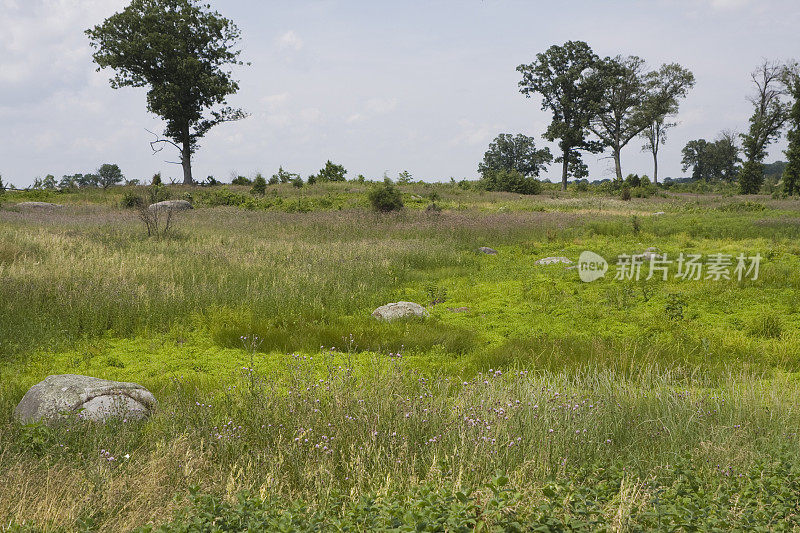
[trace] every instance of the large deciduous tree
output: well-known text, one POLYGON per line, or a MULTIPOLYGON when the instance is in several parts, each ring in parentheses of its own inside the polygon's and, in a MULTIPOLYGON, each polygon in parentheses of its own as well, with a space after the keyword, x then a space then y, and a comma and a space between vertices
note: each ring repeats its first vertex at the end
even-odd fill
POLYGON ((616 178, 622 181, 621 156, 621 149, 644 130, 650 122, 646 105, 647 98, 646 67, 644 60, 635 56, 624 57, 618 56, 602 60, 598 71, 603 87, 602 96, 597 114, 590 120, 589 128, 599 139, 603 146, 610 148, 615 165, 616 178))
POLYGON ((691 72, 676 64, 665 64, 655 71, 648 71, 644 60, 636 56, 604 58, 598 73, 602 81, 603 91, 598 112, 590 123, 590 129, 611 152, 615 165, 616 178, 622 181, 621 151, 629 142, 643 132, 648 131, 649 146, 654 153, 654 178, 657 182, 657 153, 667 128, 672 126, 665 121, 667 115, 677 113, 678 100, 685 96, 694 83, 694 77, 691 72))
POLYGON ((648 86, 647 95, 645 102, 646 112, 649 122, 640 135, 645 139, 643 150, 652 153, 654 166, 653 177, 654 183, 658 183, 658 154, 660 146, 666 143, 666 135, 668 130, 678 124, 667 119, 678 113, 680 99, 687 97, 688 92, 695 84, 695 78, 692 72, 676 63, 662 65, 658 70, 649 73, 646 81, 648 86))
POLYGON ((562 163, 562 189, 566 190, 568 177, 573 169, 581 170, 579 150, 595 153, 602 151, 602 143, 587 139, 590 120, 596 115, 602 94, 602 88, 597 72, 600 60, 587 43, 580 41, 569 41, 564 44, 551 46, 547 51, 537 54, 535 62, 520 65, 516 68, 522 75, 522 79, 519 83, 520 92, 527 97, 537 94, 542 95, 542 109, 551 111, 554 117, 543 137, 553 142, 557 139, 562 154, 556 161, 562 163))
POLYGON ((791 61, 785 67, 782 74, 782 79, 786 92, 793 100, 788 116, 789 130, 787 134, 788 142, 788 149, 784 152, 787 157, 787 164, 782 175, 784 191, 791 196, 796 192, 800 196, 800 65, 795 61, 791 61))
POLYGON ((516 135, 501 133, 493 140, 484 156, 483 160, 479 165, 478 170, 484 176, 489 172, 504 170, 514 170, 526 177, 535 177, 552 161, 553 157, 548 148, 537 149, 533 138, 520 134, 516 135))
POLYGON ((749 98, 754 107, 754 112, 750 119, 750 125, 748 133, 741 135, 743 142, 743 151, 746 159, 739 175, 739 187, 742 194, 758 194, 764 179, 763 159, 766 157, 768 145, 779 138, 781 129, 788 115, 788 107, 781 99, 781 88, 780 84, 783 67, 775 62, 766 60, 750 75, 757 90, 754 95, 749 98))
POLYGON ((112 88, 131 87, 148 87, 147 109, 167 121, 163 139, 159 138, 151 143, 153 147, 167 143, 179 149, 185 184, 193 184, 191 158, 198 145, 198 140, 219 123, 244 118, 244 111, 227 106, 227 98, 238 91, 238 85, 228 67, 243 64, 239 59, 240 51, 236 48, 241 33, 234 23, 198 0, 133 0, 126 8, 86 32, 95 51, 93 57, 99 69, 110 68, 116 72, 110 81, 112 88))
POLYGON ((98 184, 104 189, 122 182, 124 176, 119 166, 115 164, 106 163, 100 166, 101 167, 97 170, 98 184))

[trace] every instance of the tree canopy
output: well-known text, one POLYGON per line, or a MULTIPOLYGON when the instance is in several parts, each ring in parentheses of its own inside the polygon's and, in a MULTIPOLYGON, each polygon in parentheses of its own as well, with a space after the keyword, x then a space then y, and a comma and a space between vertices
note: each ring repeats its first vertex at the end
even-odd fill
POLYGON ((783 68, 780 64, 766 60, 750 75, 756 88, 755 94, 749 99, 754 108, 754 112, 750 119, 750 125, 748 133, 742 134, 744 154, 746 158, 739 177, 740 189, 741 194, 753 194, 758 193, 764 179, 763 168, 763 160, 766 156, 768 145, 779 138, 781 129, 788 115, 788 107, 781 99, 781 93, 780 80, 783 68))
POLYGON ((104 189, 122 182, 124 177, 119 165, 106 163, 102 165, 97 171, 98 180, 98 184, 104 189))
POLYGON ((519 83, 520 92, 527 97, 537 94, 542 96, 542 110, 551 110, 553 118, 544 135, 547 140, 553 141, 558 140, 562 154, 556 161, 562 163, 562 189, 566 190, 568 176, 572 168, 581 168, 575 164, 581 160, 576 156, 579 150, 595 153, 602 151, 602 143, 588 139, 588 128, 591 119, 596 115, 602 94, 601 79, 596 75, 600 60, 588 44, 582 41, 569 41, 560 46, 556 45, 552 46, 545 52, 537 54, 535 62, 520 65, 516 68, 522 75, 522 79, 519 83))
POLYGON ((483 161, 479 164, 478 171, 485 176, 487 172, 502 170, 514 170, 526 177, 537 176, 553 159, 551 152, 548 148, 537 149, 533 138, 520 134, 516 135, 501 133, 493 140, 484 156, 483 161))
POLYGON ((99 69, 110 68, 116 72, 110 81, 112 88, 131 87, 148 87, 147 109, 166 121, 164 136, 168 139, 156 139, 151 146, 167 142, 180 150, 185 183, 192 184, 191 156, 198 147, 198 140, 218 123, 244 118, 244 111, 227 106, 227 98, 238 91, 239 87, 228 67, 242 64, 237 47, 241 32, 234 23, 198 0, 132 0, 127 7, 86 32, 95 51, 93 57, 99 69))
POLYGON ((787 163, 782 175, 784 192, 791 196, 796 192, 800 196, 800 66, 795 60, 785 65, 781 78, 785 91, 793 100, 787 118, 790 128, 787 134, 788 146, 786 151, 787 163))
POLYGON ((733 182, 739 170, 737 165, 739 161, 739 149, 735 142, 735 136, 729 132, 722 132, 718 140, 711 142, 704 139, 693 140, 688 142, 682 151, 682 167, 684 171, 692 167, 692 178, 708 182, 713 181, 720 181, 733 182))

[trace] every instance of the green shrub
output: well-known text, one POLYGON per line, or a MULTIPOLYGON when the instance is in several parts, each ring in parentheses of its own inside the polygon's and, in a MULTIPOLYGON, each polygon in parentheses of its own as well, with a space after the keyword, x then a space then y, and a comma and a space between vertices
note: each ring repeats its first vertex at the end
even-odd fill
POLYGON ((641 181, 640 177, 636 174, 629 174, 625 179, 625 185, 631 188, 639 187, 641 185, 641 181))
POLYGON ((257 196, 262 196, 266 193, 266 189, 267 183, 264 177, 260 174, 258 174, 255 179, 252 187, 250 191, 251 195, 257 196))
POLYGON ((231 182, 232 185, 251 185, 253 184, 252 180, 249 179, 243 176, 236 176, 231 182))
POLYGON ((151 185, 162 185, 162 177, 160 172, 155 174, 154 174, 151 181, 151 185))
POLYGON ((388 212, 402 209, 404 207, 401 193, 393 183, 388 178, 382 183, 372 187, 368 194, 369 201, 374 210, 381 212, 388 212))
POLYGON ((121 207, 128 209, 138 208, 142 206, 144 202, 143 198, 135 192, 131 191, 126 191, 123 196, 121 202, 121 207))
POLYGON ((631 189, 626 185, 622 187, 620 196, 623 201, 627 201, 631 200, 631 189))
POLYGON ((329 159, 323 168, 319 172, 317 178, 319 182, 342 182, 346 181, 345 175, 348 173, 343 166, 338 164, 332 163, 329 159))
POLYGON ((588 192, 589 188, 588 182, 583 180, 576 182, 576 186, 575 188, 577 192, 588 192))
POLYGON ((507 170, 490 171, 485 173, 478 183, 481 188, 488 191, 495 191, 508 192, 529 195, 535 195, 541 193, 541 183, 536 179, 523 176, 520 172, 513 170, 507 170))

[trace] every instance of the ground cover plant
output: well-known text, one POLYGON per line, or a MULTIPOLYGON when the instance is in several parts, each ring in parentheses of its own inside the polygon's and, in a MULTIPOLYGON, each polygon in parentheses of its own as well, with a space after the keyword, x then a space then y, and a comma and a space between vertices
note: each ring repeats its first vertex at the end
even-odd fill
POLYGON ((794 200, 668 193, 622 201, 616 193, 544 190, 535 196, 485 191, 456 184, 399 185, 404 210, 377 214, 368 205, 369 184, 346 182, 310 186, 268 185, 263 196, 250 194, 250 186, 196 188, 168 187, 171 199, 190 199, 196 209, 176 214, 173 232, 161 238, 148 237, 134 209, 122 207, 125 194, 145 195, 144 187, 116 187, 100 190, 6 192, 0 214, 0 450, 0 528, 24 531, 124 530, 191 531, 282 529, 510 530, 797 529, 798 415, 796 404, 800 351, 797 272, 800 267, 800 206, 794 200), (21 426, 10 415, 27 388, 54 373, 75 373, 142 383, 157 395, 161 409, 147 422, 21 426), (607 257, 639 253, 652 246, 667 254, 760 253, 763 257, 758 280, 600 280, 586 284, 564 264, 536 265, 543 256, 566 256, 575 261, 584 249, 607 257), (377 306, 400 299, 426 305, 430 318, 381 324, 369 315, 377 306), (31 211, 14 207, 17 202, 34 199, 64 204, 64 209, 31 211), (481 245, 497 249, 497 256, 475 253, 481 245))

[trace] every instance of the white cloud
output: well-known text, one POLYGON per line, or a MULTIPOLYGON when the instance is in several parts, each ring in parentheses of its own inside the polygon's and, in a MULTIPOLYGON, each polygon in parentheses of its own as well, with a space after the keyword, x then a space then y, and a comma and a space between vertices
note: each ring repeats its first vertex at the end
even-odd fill
POLYGON ((449 145, 454 146, 463 145, 472 146, 484 144, 489 140, 492 131, 498 129, 485 124, 479 125, 472 122, 466 119, 462 119, 457 122, 461 131, 450 140, 449 145))
POLYGON ((303 48, 303 41, 293 30, 289 30, 278 37, 277 41, 278 45, 281 49, 291 49, 297 51, 303 48))
POLYGON ((398 102, 396 98, 373 98, 367 101, 366 106, 366 110, 374 114, 385 114, 394 110, 397 106, 398 102))
POLYGON ((300 111, 299 116, 302 121, 311 123, 319 121, 322 115, 319 109, 315 108, 307 108, 300 111))
POLYGON ((737 9, 749 4, 751 0, 710 0, 711 6, 716 9, 737 9))
POLYGON ((285 106, 289 98, 289 93, 287 92, 277 94, 265 96, 261 98, 261 103, 264 104, 269 111, 273 112, 285 106))

